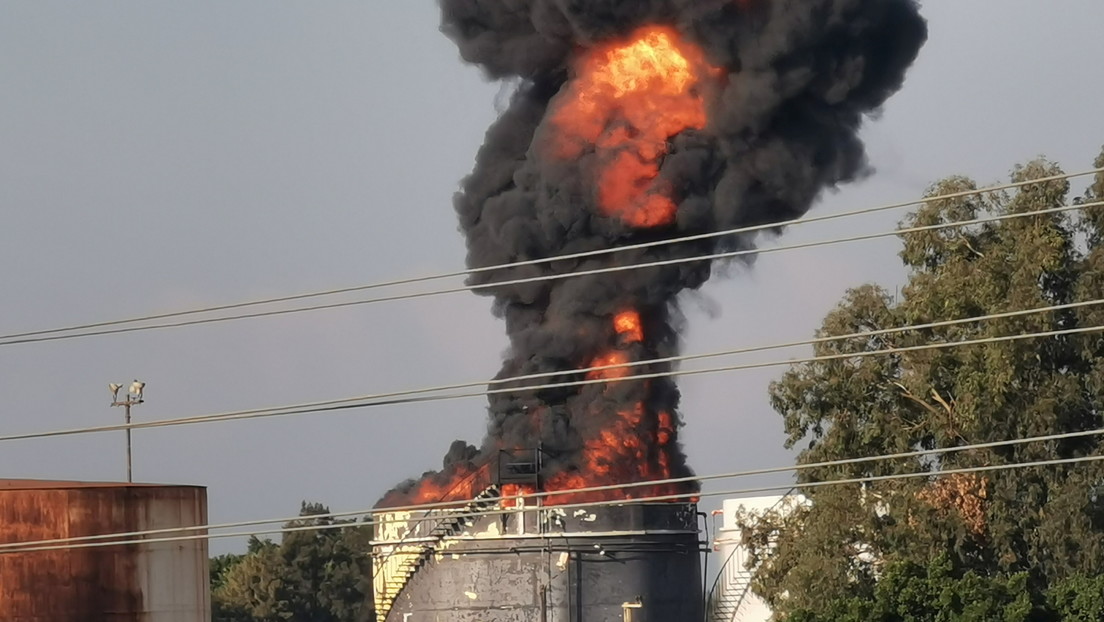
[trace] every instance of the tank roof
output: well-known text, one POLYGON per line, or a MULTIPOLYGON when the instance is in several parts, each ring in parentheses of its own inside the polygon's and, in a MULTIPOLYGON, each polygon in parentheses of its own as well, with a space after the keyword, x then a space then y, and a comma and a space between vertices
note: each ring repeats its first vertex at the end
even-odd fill
POLYGON ((178 485, 143 483, 111 482, 79 481, 49 480, 17 479, 0 479, 0 491, 23 490, 88 489, 123 488, 141 488, 145 489, 154 488, 168 489, 177 488, 206 488, 201 486, 189 485, 178 485))

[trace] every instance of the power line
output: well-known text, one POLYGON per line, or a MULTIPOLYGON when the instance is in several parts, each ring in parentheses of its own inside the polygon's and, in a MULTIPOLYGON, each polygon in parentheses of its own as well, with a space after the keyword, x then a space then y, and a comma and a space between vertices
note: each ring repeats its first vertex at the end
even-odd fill
MULTIPOLYGON (((1104 428, 1095 429, 956 446, 809 463, 708 475, 644 481, 621 484, 586 487, 565 491, 527 493, 508 498, 526 500, 538 500, 551 496, 567 494, 582 494, 651 486, 712 481, 783 473, 852 465, 881 461, 897 460, 1013 446, 1031 443, 1056 441, 1104 435, 1104 428)), ((114 538, 124 538, 196 531, 205 531, 300 521, 306 519, 337 519, 363 515, 381 511, 393 512, 418 511, 455 507, 456 501, 390 507, 383 509, 375 508, 341 512, 332 512, 307 516, 298 516, 185 527, 169 528, 42 540, 29 543, 0 543, 0 553, 8 549, 22 548, 29 544, 38 545, 93 541, 114 538)))
POLYGON ((303 307, 133 327, 119 328, 73 334, 67 334, 0 341, 0 346, 5 346, 64 340, 76 338, 184 327, 244 319, 250 319, 413 299, 500 287, 550 281, 697 262, 736 258, 749 255, 760 255, 891 237, 927 231, 933 231, 1096 207, 1104 205, 1104 201, 1074 204, 1054 208, 988 217, 970 220, 914 227, 905 229, 761 249, 747 249, 707 255, 552 274, 443 289, 303 307))
MULTIPOLYGON (((699 354, 674 356, 631 362, 587 367, 579 369, 529 374, 488 380, 483 380, 402 391, 373 396, 364 396, 289 406, 294 409, 335 405, 380 398, 398 398, 412 395, 503 384, 568 375, 587 374, 615 369, 628 368, 738 355, 860 338, 866 338, 896 333, 930 329, 1000 319, 1093 306, 1104 304, 1104 298, 1094 300, 979 316, 869 331, 776 344, 735 349, 699 354)), ((285 408, 272 409, 260 409, 244 412, 268 412, 285 408)))
POLYGON ((981 189, 933 196, 913 201, 818 217, 695 235, 486 267, 457 272, 253 301, 58 328, 0 335, 0 346, 14 345, 190 326, 244 319, 250 319, 428 297, 514 285, 646 268, 788 251, 896 236, 917 232, 971 225, 1099 206, 1104 202, 1085 203, 1057 208, 921 227, 765 249, 749 249, 685 258, 571 272, 450 288, 293 308, 121 328, 108 327, 306 299, 430 281, 505 269, 581 258, 658 246, 740 234, 800 224, 806 224, 899 208, 926 202, 982 194, 1012 188, 1104 172, 1103 168, 1069 175, 1060 175, 981 189))
MULTIPOLYGON (((131 429, 169 427, 194 424, 285 416, 423 402, 430 402, 469 398, 505 393, 582 386, 594 384, 735 371, 849 358, 859 358, 878 355, 1011 341, 1031 338, 1090 333, 1104 330, 1104 326, 1091 327, 978 339, 974 340, 832 355, 683 371, 670 371, 613 378, 601 378, 480 391, 471 393, 404 397, 423 393, 441 391, 440 388, 417 389, 266 409, 257 409, 119 425, 98 426, 48 432, 0 436, 0 441, 22 440, 131 429)), ((576 370, 561 373, 565 375, 586 371, 576 370)), ((480 382, 476 386, 488 383, 480 382)))
MULTIPOLYGON (((500 394, 584 386, 595 384, 645 380, 669 377, 702 375, 835 360, 863 358, 874 356, 1016 341, 1026 339, 1104 332, 1104 324, 1095 326, 959 341, 794 359, 689 370, 674 370, 612 378, 599 378, 486 390, 476 392, 408 397, 401 397, 428 391, 412 390, 350 398, 343 401, 356 403, 322 402, 304 406, 293 406, 271 409, 261 409, 134 423, 127 425, 113 425, 0 436, 0 442, 136 429, 170 427, 206 423, 301 415, 322 412, 348 410, 422 402, 446 401, 500 394)), ((565 375, 578 372, 564 372, 565 375)))
MULTIPOLYGON (((200 534, 170 537, 38 546, 36 541, 22 543, 22 547, 11 550, 0 550, 0 554, 21 554, 32 552, 93 548, 134 544, 149 544, 288 533, 373 526, 378 521, 369 519, 350 523, 319 525, 308 525, 222 534, 200 534)), ((950 469, 810 482, 798 484, 797 488, 808 489, 836 485, 863 484, 884 481, 939 477, 954 475, 1092 462, 1104 460, 1104 454, 1078 457, 950 469)), ((733 497, 759 493, 792 490, 795 484, 714 492, 702 492, 653 495, 627 500, 584 502, 551 506, 558 510, 569 510, 614 505, 625 505, 669 501, 676 501, 719 496, 733 497)), ((458 512, 449 512, 449 518, 476 518, 488 516, 514 514, 537 510, 538 508, 506 508, 497 510, 458 512)), ((295 519, 302 521, 316 518, 311 516, 300 516, 295 519)), ((367 511, 384 513, 395 510, 381 509, 367 511)), ((434 520, 438 517, 427 517, 410 521, 434 520)), ((570 490, 558 494, 570 494, 570 490)))
POLYGON ((514 262, 454 272, 401 279, 321 291, 157 314, 136 317, 127 319, 83 324, 66 327, 0 335, 0 340, 60 332, 64 332, 219 311, 320 297, 471 275, 483 272, 520 267, 555 261, 578 259, 657 246, 753 232, 800 224, 809 224, 906 207, 929 201, 952 199, 1021 187, 1027 185, 1080 177, 1104 172, 1104 167, 1072 174, 1062 174, 1030 180, 935 196, 904 202, 816 217, 794 219, 776 224, 767 224, 644 243, 555 256, 546 258, 514 262))

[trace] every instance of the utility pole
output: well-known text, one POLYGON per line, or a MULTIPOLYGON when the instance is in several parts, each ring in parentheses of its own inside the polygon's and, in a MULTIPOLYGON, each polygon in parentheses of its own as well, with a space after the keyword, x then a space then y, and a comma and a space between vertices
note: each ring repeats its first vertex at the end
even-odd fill
POLYGON ((125 415, 127 482, 133 484, 132 459, 132 431, 130 426, 131 422, 131 407, 144 403, 143 392, 145 383, 135 379, 123 400, 119 400, 119 392, 122 388, 122 384, 110 383, 109 388, 113 396, 112 407, 123 407, 125 415))

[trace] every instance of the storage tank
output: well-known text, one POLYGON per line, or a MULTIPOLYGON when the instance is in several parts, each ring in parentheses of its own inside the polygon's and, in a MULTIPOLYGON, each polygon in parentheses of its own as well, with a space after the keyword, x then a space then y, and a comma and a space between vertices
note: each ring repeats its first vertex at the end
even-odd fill
POLYGON ((703 603, 698 516, 694 503, 620 503, 584 508, 507 508, 510 513, 501 513, 503 503, 490 492, 459 509, 422 512, 384 512, 377 515, 373 582, 378 622, 664 622, 701 620, 703 603))
POLYGON ((738 517, 743 514, 760 516, 768 512, 787 512, 806 502, 805 497, 792 491, 786 494, 728 499, 724 500, 722 510, 713 513, 724 516, 713 546, 720 568, 709 592, 707 622, 768 622, 773 613, 767 604, 752 591, 753 572, 747 568, 748 552, 743 543, 738 517))
MULTIPOLYGON (((0 620, 31 622, 101 621, 106 622, 205 622, 211 620, 207 539, 23 552, 0 551, 0 620)), ((19 480, 0 480, 0 543, 15 543, 105 534, 197 526, 208 523, 205 487, 19 480)), ((203 534, 194 530, 167 536, 203 534)))

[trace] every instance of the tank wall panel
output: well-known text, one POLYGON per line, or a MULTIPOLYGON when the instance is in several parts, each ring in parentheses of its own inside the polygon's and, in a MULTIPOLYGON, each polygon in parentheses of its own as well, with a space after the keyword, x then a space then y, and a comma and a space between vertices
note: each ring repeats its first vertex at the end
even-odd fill
MULTIPOLYGON (((543 583, 537 575, 541 565, 541 556, 533 553, 510 555, 459 554, 447 555, 433 562, 418 573, 400 596, 396 609, 411 614, 410 621, 429 615, 429 620, 446 620, 458 622, 539 622, 539 591, 543 583)), ((387 619, 404 619, 393 615, 387 619)))
POLYGON ((510 548, 531 547, 533 542, 512 540, 459 544, 420 570, 403 591, 387 619, 396 622, 588 622, 622 622, 626 604, 641 604, 631 612, 633 622, 664 622, 701 619, 702 591, 700 564, 695 541, 683 541, 679 550, 651 550, 643 552, 612 552, 617 546, 633 547, 634 543, 605 539, 599 545, 610 549, 609 556, 592 553, 595 540, 580 541, 571 552, 557 545, 550 551, 509 552, 510 548), (567 560, 561 560, 561 553, 567 553, 567 560))
MULTIPOLYGON (((210 609, 207 540, 195 540, 146 544, 142 547, 139 568, 139 580, 145 599, 144 608, 158 622, 190 622, 196 619, 196 609, 206 610, 210 609)), ((156 530, 188 525, 198 525, 207 523, 206 499, 187 493, 189 489, 176 489, 181 494, 163 495, 157 503, 140 505, 139 525, 141 530, 156 530)))
MULTIPOLYGON (((208 568, 206 539, 173 543, 114 546, 0 554, 0 620, 20 620, 24 622, 58 622, 76 620, 102 620, 116 622, 206 622, 211 618, 207 579, 208 568)), ((207 523, 205 489, 190 487, 122 486, 72 484, 67 487, 55 486, 10 488, 0 485, 0 542, 9 543, 197 525, 207 523)))
POLYGON ((570 592, 572 603, 563 603, 562 609, 574 608, 579 614, 579 622, 620 621, 624 619, 624 605, 639 604, 640 608, 632 608, 632 622, 665 622, 673 620, 702 620, 702 587, 699 555, 695 553, 670 551, 642 553, 612 553, 610 557, 589 553, 579 554, 574 562, 576 570, 570 592))

